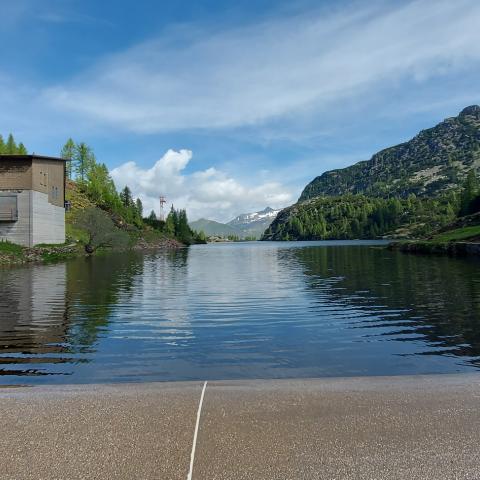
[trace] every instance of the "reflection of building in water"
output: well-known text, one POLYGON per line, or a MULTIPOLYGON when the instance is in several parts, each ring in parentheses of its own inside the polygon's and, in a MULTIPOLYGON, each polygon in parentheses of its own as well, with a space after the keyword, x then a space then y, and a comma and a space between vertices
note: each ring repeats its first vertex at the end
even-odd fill
POLYGON ((66 330, 66 264, 57 264, 55 265, 30 267, 8 270, 0 270, 0 346, 2 353, 13 352, 32 352, 41 353, 42 351, 55 352, 56 348, 54 344, 63 343, 66 330))

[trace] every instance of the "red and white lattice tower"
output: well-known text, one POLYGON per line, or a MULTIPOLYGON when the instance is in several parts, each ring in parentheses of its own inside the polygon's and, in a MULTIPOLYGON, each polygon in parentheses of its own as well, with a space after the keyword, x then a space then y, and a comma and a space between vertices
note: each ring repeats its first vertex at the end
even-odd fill
POLYGON ((166 203, 166 197, 162 196, 160 196, 160 215, 159 220, 161 221, 165 221, 165 217, 164 206, 166 203))

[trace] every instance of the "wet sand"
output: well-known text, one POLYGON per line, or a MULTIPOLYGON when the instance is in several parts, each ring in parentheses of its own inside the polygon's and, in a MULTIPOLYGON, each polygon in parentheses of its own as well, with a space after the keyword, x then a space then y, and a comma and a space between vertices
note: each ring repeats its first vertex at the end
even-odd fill
MULTIPOLYGON (((271 479, 480 479, 480 375, 439 375, 435 376, 351 378, 342 379, 208 382, 200 417, 192 479, 271 479)), ((0 389, 0 479, 187 479, 202 382, 16 388, 0 389)))

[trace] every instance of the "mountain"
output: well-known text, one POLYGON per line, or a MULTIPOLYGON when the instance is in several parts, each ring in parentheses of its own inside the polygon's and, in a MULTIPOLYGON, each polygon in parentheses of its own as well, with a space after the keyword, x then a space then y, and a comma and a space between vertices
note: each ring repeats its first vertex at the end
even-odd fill
POLYGON ((229 236, 239 236, 240 232, 232 226, 215 221, 202 218, 196 221, 190 222, 189 224, 192 229, 198 232, 204 232, 206 236, 228 237, 229 236))
POLYGON ((240 231, 244 237, 245 236, 260 237, 276 217, 280 210, 275 210, 269 207, 268 207, 263 210, 258 212, 243 214, 240 215, 226 224, 240 231))
POLYGON ((252 237, 259 238, 275 218, 280 210, 275 210, 267 206, 263 211, 242 214, 225 224, 211 220, 205 219, 200 219, 190 223, 190 227, 197 232, 203 231, 208 236, 216 236, 221 237, 236 236, 240 238, 252 237))
POLYGON ((434 127, 423 131, 409 141, 383 150, 373 155, 371 159, 343 169, 329 171, 317 177, 305 187, 300 197, 299 202, 323 195, 331 196, 362 193, 369 196, 387 197, 392 195, 406 197, 412 193, 421 196, 433 196, 457 186, 471 168, 480 168, 480 106, 474 105, 466 108, 456 117, 448 118, 434 127))
POLYGON ((346 168, 327 172, 317 177, 305 187, 297 203, 281 211, 263 235, 263 240, 290 240, 368 238, 383 236, 414 236, 425 235, 455 219, 460 209, 460 201, 458 193, 462 191, 468 172, 480 172, 480 107, 475 105, 466 108, 456 117, 446 119, 435 127, 422 131, 409 141, 376 153, 369 161, 363 161, 346 168))

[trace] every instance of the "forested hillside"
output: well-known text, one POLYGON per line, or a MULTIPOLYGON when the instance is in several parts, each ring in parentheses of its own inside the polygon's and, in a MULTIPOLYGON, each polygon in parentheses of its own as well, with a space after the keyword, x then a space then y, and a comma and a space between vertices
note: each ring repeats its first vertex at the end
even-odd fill
POLYGON ((456 204, 455 196, 447 196, 437 199, 422 198, 411 195, 406 199, 396 198, 386 199, 369 197, 360 194, 326 197, 319 197, 306 202, 297 204, 282 211, 264 234, 263 240, 294 240, 376 238, 387 233, 399 236, 421 236, 436 228, 453 220, 456 216, 454 205, 456 204))
POLYGON ((459 216, 470 214, 480 210, 480 192, 477 174, 480 170, 480 107, 472 106, 464 109, 458 117, 448 119, 431 129, 422 131, 411 141, 382 151, 374 155, 371 160, 359 163, 344 169, 327 172, 313 180, 304 190, 297 204, 282 210, 263 236, 263 240, 291 240, 377 238, 382 236, 405 237, 421 237, 453 221, 459 216))
POLYGON ((88 252, 100 247, 131 246, 139 245, 154 246, 165 240, 172 239, 187 245, 204 241, 203 237, 189 228, 186 211, 172 208, 165 221, 159 221, 153 211, 146 217, 141 200, 133 197, 129 187, 125 186, 118 192, 105 164, 98 162, 91 147, 84 143, 76 143, 70 138, 61 151, 61 157, 69 160, 67 169, 68 177, 66 195, 72 207, 67 214, 67 233, 70 238, 84 243, 88 252))

